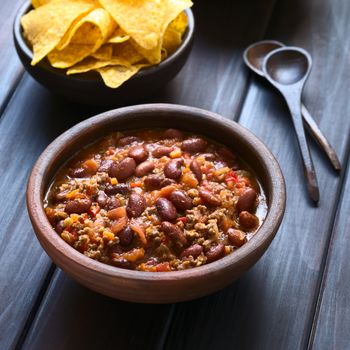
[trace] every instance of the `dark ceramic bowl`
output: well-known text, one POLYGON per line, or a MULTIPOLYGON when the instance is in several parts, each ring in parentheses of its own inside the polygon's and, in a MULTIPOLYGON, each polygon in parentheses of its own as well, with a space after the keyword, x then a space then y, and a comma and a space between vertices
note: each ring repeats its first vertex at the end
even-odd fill
POLYGON ((73 278, 85 286, 100 293, 119 299, 136 302, 159 303, 176 302, 196 298, 213 292, 228 285, 257 262, 274 238, 283 216, 285 207, 285 188, 283 176, 275 158, 262 142, 247 129, 214 113, 197 108, 166 104, 150 104, 123 108, 103 113, 80 123, 67 131, 50 144, 40 157, 34 167, 29 180, 27 191, 27 205, 31 221, 38 239, 47 253, 57 265, 73 278), (250 166, 257 176, 266 194, 268 207, 267 215, 262 225, 250 241, 233 253, 210 264, 182 271, 164 272, 147 272, 128 270, 107 265, 84 256, 66 243, 52 228, 45 214, 43 203, 44 196, 58 169, 74 154, 84 146, 113 131, 129 130, 141 128, 175 127, 184 130, 205 135, 234 149, 250 166))
POLYGON ((90 72, 68 76, 65 69, 57 69, 52 67, 46 58, 33 67, 30 63, 33 56, 31 50, 23 36, 20 20, 22 16, 28 12, 31 8, 30 2, 26 1, 19 10, 15 19, 13 30, 15 46, 21 61, 28 73, 41 84, 53 92, 58 94, 72 101, 84 104, 117 106, 128 102, 135 101, 150 95, 155 91, 175 77, 184 65, 188 57, 192 47, 195 23, 192 11, 189 9, 185 10, 188 17, 188 27, 184 35, 182 43, 178 49, 170 56, 159 64, 150 68, 142 70, 117 89, 113 89, 106 86, 97 72, 90 72))

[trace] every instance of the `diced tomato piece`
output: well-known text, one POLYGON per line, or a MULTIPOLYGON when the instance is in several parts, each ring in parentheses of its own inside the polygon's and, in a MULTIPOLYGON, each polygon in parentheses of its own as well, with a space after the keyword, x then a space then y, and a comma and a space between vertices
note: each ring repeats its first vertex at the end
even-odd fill
POLYGON ((94 217, 96 217, 96 215, 100 212, 101 208, 97 205, 98 206, 91 206, 88 211, 88 213, 94 217))
POLYGON ((225 181, 228 182, 238 182, 239 180, 239 179, 235 171, 232 170, 228 172, 225 177, 225 181))
POLYGON ((185 224, 187 222, 187 218, 185 217, 180 217, 176 220, 180 221, 185 224))
POLYGON ((130 226, 133 231, 137 234, 142 244, 145 246, 147 245, 147 240, 143 227, 137 224, 131 224, 130 226))
POLYGON ((171 270, 170 266, 168 262, 163 262, 165 263, 160 263, 155 266, 157 272, 164 272, 169 271, 171 270))

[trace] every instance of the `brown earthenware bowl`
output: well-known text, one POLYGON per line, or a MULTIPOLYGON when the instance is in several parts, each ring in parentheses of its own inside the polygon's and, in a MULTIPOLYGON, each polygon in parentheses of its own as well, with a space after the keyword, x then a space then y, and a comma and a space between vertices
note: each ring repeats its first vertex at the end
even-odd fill
POLYGON ((78 282, 95 291, 119 299, 136 302, 155 303, 165 303, 182 301, 204 296, 228 285, 253 265, 263 254, 276 234, 284 213, 285 205, 285 188, 283 176, 277 162, 272 154, 260 140, 245 128, 214 113, 197 108, 166 104, 149 104, 123 108, 103 113, 80 123, 67 131, 50 144, 40 157, 34 167, 29 180, 27 191, 27 204, 30 218, 38 239, 47 253, 57 265, 78 282), (107 265, 89 258, 69 246, 52 228, 44 212, 43 201, 46 192, 56 172, 70 157, 84 146, 102 136, 117 130, 126 130, 142 128, 158 128, 161 127, 173 127, 205 135, 234 149, 250 166, 256 174, 265 192, 269 209, 264 222, 251 240, 232 254, 207 265, 182 271, 166 272, 145 272, 128 270, 107 265))
POLYGON ((31 49, 24 37, 20 21, 22 16, 29 12, 32 8, 30 1, 26 1, 20 8, 14 21, 13 28, 13 34, 16 51, 24 67, 29 74, 42 85, 54 93, 58 94, 71 101, 87 105, 116 106, 124 105, 129 102, 134 102, 152 95, 155 91, 170 82, 180 71, 185 64, 191 51, 194 37, 195 26, 195 22, 192 9, 185 9, 188 19, 188 27, 184 34, 182 42, 175 52, 158 64, 141 70, 134 76, 119 87, 115 89, 107 87, 98 73, 93 71, 80 74, 66 75, 66 69, 58 69, 51 66, 46 58, 41 61, 35 66, 31 65, 33 54, 31 49))

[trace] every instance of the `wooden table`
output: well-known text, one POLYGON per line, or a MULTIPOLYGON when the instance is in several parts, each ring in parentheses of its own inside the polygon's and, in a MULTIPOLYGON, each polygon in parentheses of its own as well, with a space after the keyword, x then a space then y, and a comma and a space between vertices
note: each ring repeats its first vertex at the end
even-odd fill
POLYGON ((287 209, 279 232, 265 256, 238 281, 216 294, 188 302, 166 305, 139 305, 111 299, 85 289, 52 264, 35 237, 26 212, 25 192, 28 175, 39 154, 58 135, 79 121, 100 112, 102 108, 75 105, 49 93, 25 73, 15 54, 12 39, 12 21, 21 1, 2 0, 0 16, 0 175, 0 206, 1 210, 0 253, 0 349, 18 348, 31 349, 304 349, 350 349, 350 228, 350 177, 349 168, 350 128, 350 39, 350 2, 346 0, 239 0, 197 1, 194 8, 197 24, 195 44, 190 59, 178 77, 151 99, 136 102, 168 102, 195 106, 214 111, 245 126, 261 138, 277 157, 285 177, 288 191, 287 209), (296 140, 286 106, 279 95, 265 82, 249 73, 242 63, 242 52, 248 44, 264 38, 271 38, 303 47, 311 53, 314 65, 304 93, 305 104, 335 148, 343 165, 343 171, 338 175, 312 139, 310 143, 320 186, 321 200, 317 208, 307 196, 296 140))

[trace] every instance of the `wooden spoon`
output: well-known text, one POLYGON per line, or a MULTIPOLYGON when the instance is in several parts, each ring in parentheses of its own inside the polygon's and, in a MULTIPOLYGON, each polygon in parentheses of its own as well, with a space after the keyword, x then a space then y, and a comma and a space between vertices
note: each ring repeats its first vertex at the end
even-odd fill
MULTIPOLYGON (((267 54, 274 50, 285 46, 284 44, 278 41, 270 40, 263 40, 255 43, 249 46, 244 52, 243 56, 245 64, 252 70, 259 75, 264 77, 264 73, 262 69, 263 61, 267 54)), ((339 160, 335 151, 310 114, 303 103, 301 106, 301 112, 304 120, 304 124, 309 132, 314 138, 318 143, 327 156, 336 171, 341 171, 341 164, 339 160)))
POLYGON ((303 49, 294 47, 282 47, 271 52, 266 56, 263 62, 263 71, 265 76, 283 95, 287 103, 291 113, 292 119, 298 140, 300 152, 303 162, 304 170, 307 183, 307 187, 311 198, 317 203, 319 199, 319 192, 316 175, 309 149, 306 139, 302 120, 301 109, 301 95, 305 82, 309 75, 312 64, 311 56, 303 49))

